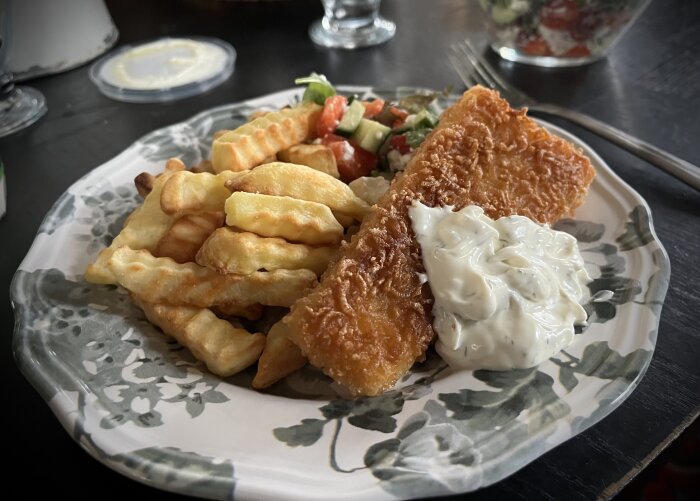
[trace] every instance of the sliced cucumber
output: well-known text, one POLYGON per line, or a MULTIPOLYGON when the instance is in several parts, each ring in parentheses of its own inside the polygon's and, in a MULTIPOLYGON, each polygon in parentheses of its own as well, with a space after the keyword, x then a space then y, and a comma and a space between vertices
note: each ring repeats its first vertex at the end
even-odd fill
POLYGON ((352 135, 358 127, 364 115, 364 106, 359 100, 354 100, 349 106, 342 117, 336 129, 336 133, 348 137, 352 135))
POLYGON ((433 128, 437 125, 438 121, 438 117, 426 109, 419 112, 412 121, 411 128, 415 130, 425 128, 433 128))
POLYGON ((376 153, 386 138, 391 132, 391 128, 374 121, 368 119, 362 118, 354 133, 352 134, 351 139, 355 142, 362 148, 372 153, 376 153))
POLYGON ((426 109, 424 109, 414 115, 409 115, 404 124, 393 131, 400 133, 412 130, 417 130, 425 128, 434 128, 437 124, 439 120, 438 116, 426 109))

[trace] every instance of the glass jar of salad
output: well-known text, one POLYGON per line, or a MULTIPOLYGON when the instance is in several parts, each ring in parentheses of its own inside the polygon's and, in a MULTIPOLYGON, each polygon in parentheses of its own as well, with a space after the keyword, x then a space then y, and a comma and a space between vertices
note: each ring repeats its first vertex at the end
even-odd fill
POLYGON ((589 63, 604 57, 651 0, 479 0, 484 11, 492 48, 507 60, 549 67, 574 66, 589 63))

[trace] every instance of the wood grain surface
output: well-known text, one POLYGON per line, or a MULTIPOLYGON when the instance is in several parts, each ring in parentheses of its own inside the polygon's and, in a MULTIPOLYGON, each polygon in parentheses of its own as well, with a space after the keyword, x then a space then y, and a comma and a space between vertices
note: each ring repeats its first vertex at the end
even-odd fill
MULTIPOLYGON (((11 464, 7 483, 10 490, 34 496, 69 496, 75 499, 178 499, 117 475, 88 456, 63 429, 50 410, 16 368, 10 349, 14 321, 8 294, 11 277, 30 246, 44 214, 69 185, 90 170, 113 157, 145 133, 191 116, 204 109, 291 87, 294 78, 313 70, 325 73, 333 82, 391 87, 401 85, 463 88, 443 55, 450 45, 465 38, 483 39, 477 1, 453 0, 383 0, 382 11, 398 24, 397 36, 384 46, 351 52, 320 49, 309 42, 307 26, 321 15, 321 2, 308 0, 267 2, 235 2, 180 0, 112 0, 107 2, 121 35, 119 45, 166 35, 212 35, 230 41, 239 52, 235 73, 227 82, 206 94, 170 104, 124 104, 102 97, 87 76, 89 65, 26 83, 39 89, 47 98, 49 114, 27 131, 0 141, 0 152, 7 177, 8 213, 0 223, 1 322, 4 331, 2 355, 3 417, 7 456, 11 464), (36 480, 27 485, 16 478, 22 472, 36 480)), ((700 194, 668 175, 591 134, 560 120, 551 120, 587 141, 651 205, 655 228, 671 259, 672 277, 662 314, 656 350, 646 375, 632 395, 606 419, 496 485, 462 497, 470 499, 539 499, 571 501, 612 497, 672 441, 698 416, 700 401, 700 194)), ((544 70, 502 63, 499 69, 533 97, 581 110, 700 166, 700 1, 656 0, 648 8, 607 59, 583 68, 564 70, 544 70)))

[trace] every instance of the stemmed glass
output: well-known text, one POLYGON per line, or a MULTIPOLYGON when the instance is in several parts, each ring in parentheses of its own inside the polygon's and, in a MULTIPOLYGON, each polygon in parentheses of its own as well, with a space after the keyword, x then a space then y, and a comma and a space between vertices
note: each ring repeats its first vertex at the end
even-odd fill
POLYGON ((322 0, 325 13, 323 18, 313 23, 309 29, 309 34, 313 42, 324 47, 335 48, 352 49, 376 45, 385 42, 394 36, 396 29, 395 24, 379 15, 380 0, 322 0))
POLYGON ((9 22, 8 7, 8 2, 2 0, 0 12, 0 138, 23 129, 34 123, 45 114, 47 110, 45 98, 39 91, 29 87, 15 87, 12 74, 6 70, 8 48, 7 47, 9 22))

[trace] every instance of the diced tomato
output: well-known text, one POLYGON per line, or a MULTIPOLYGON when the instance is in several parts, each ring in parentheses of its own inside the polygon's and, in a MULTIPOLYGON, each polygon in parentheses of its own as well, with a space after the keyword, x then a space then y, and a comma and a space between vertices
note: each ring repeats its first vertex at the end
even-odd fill
POLYGON ((407 111, 391 106, 389 110, 396 118, 392 125, 393 128, 399 127, 404 124, 405 120, 409 115, 407 111))
POLYGON ((403 155, 408 153, 411 151, 411 147, 407 141, 406 135, 396 135, 391 137, 390 142, 390 146, 401 154, 403 155))
POLYGON ((381 99, 376 99, 370 102, 364 101, 363 102, 365 108, 364 113, 364 118, 372 118, 379 114, 384 107, 385 101, 381 99))
POLYGON ((345 140, 347 140, 347 138, 334 134, 330 134, 323 138, 321 142, 325 145, 327 145, 335 142, 339 142, 345 140))
POLYGON ((568 50, 564 55, 566 57, 570 57, 574 58, 579 57, 585 57, 590 56, 590 51, 586 45, 577 45, 568 50))
POLYGON ((520 46, 520 50, 526 54, 533 56, 547 56, 552 54, 545 40, 541 37, 535 36, 536 37, 531 37, 520 46))
POLYGON ((568 30, 576 20, 579 14, 578 6, 575 0, 554 0, 544 5, 543 5, 540 11, 540 21, 542 25, 553 30, 568 30))
POLYGON ((352 181, 360 177, 368 175, 376 168, 378 161, 377 156, 363 149, 345 138, 333 134, 329 134, 323 138, 322 143, 332 151, 336 160, 338 170, 342 180, 346 182, 352 181))
POLYGON ((329 134, 334 133, 341 119, 343 114, 347 107, 347 97, 336 95, 327 98, 320 116, 317 123, 317 135, 322 138, 329 134))

